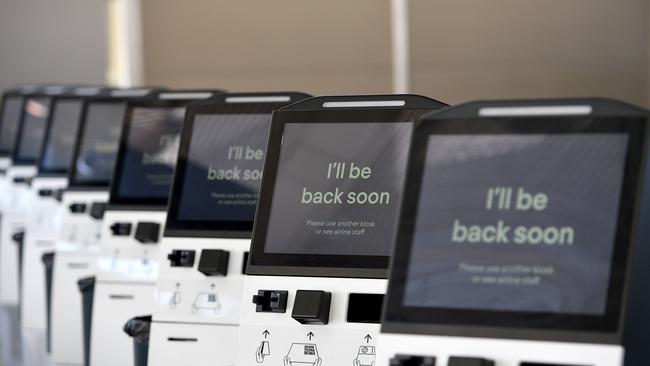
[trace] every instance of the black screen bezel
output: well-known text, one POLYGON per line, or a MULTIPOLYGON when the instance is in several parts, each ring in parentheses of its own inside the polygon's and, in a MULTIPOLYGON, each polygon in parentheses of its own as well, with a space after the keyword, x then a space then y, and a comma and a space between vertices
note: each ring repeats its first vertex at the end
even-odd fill
POLYGON ((272 123, 260 194, 261 199, 258 203, 254 232, 252 238, 247 274, 267 275, 317 276, 363 278, 386 278, 390 256, 322 255, 266 253, 265 246, 271 208, 285 125, 291 123, 301 124, 314 123, 386 123, 415 122, 419 116, 434 109, 434 105, 430 109, 410 108, 349 109, 281 111, 275 113, 272 123))
MULTIPOLYGON (((130 102, 127 105, 121 132, 119 147, 116 159, 110 191, 109 203, 113 205, 138 206, 163 207, 167 207, 169 197, 162 198, 144 197, 123 197, 119 195, 119 186, 123 178, 121 174, 123 170, 122 167, 128 147, 128 139, 131 126, 130 122, 135 108, 174 108, 185 107, 187 112, 187 107, 193 100, 189 99, 169 100, 149 99, 151 100, 141 100, 130 102)), ((185 123, 185 117, 182 122, 185 123)))
POLYGON ((253 227, 253 220, 244 221, 181 220, 177 218, 189 156, 190 145, 194 128, 195 117, 199 115, 240 114, 244 115, 259 114, 268 114, 270 119, 273 112, 287 105, 287 102, 271 103, 231 103, 203 101, 194 103, 188 107, 182 132, 178 158, 168 205, 167 218, 165 229, 165 236, 172 237, 250 238, 253 227))
MULTIPOLYGON (((44 163, 46 151, 46 149, 52 137, 52 130, 57 106, 59 101, 78 101, 80 104, 80 108, 79 121, 77 121, 76 132, 75 136, 78 136, 82 119, 84 104, 84 98, 79 96, 59 96, 52 99, 47 123, 46 132, 40 156, 38 160, 37 166, 39 174, 54 175, 67 175, 73 160, 68 162, 67 168, 59 169, 45 167, 44 163)), ((74 156, 74 145, 73 147, 72 159, 74 156)), ((75 145, 76 143, 76 137, 75 138, 75 145)))
POLYGON ((579 117, 467 118, 425 120, 417 126, 411 150, 397 241, 400 243, 394 252, 382 331, 403 333, 488 336, 528 339, 587 341, 611 343, 619 330, 626 278, 626 269, 632 240, 631 227, 634 223, 635 199, 639 191, 645 139, 645 121, 642 117, 600 116, 579 117), (421 187, 430 135, 457 134, 520 134, 613 133, 628 133, 628 145, 620 197, 616 233, 605 314, 601 316, 550 313, 415 307, 403 305, 403 301, 421 187))
MULTIPOLYGON (((83 141, 83 136, 86 128, 89 105, 93 103, 104 103, 127 104, 130 98, 114 97, 93 97, 84 100, 81 116, 81 121, 78 129, 73 156, 68 174, 69 187, 73 189, 80 188, 98 188, 105 189, 110 187, 110 178, 107 180, 88 180, 78 181, 76 175, 76 170, 75 166, 81 152, 81 148, 83 141)), ((119 122, 123 124, 123 120, 119 122)))
POLYGON ((18 166, 28 166, 37 165, 43 149, 45 141, 45 137, 49 128, 49 121, 53 101, 53 97, 49 95, 41 93, 34 93, 32 94, 25 94, 22 103, 19 126, 13 148, 12 155, 12 164, 18 166), (22 137, 25 131, 25 121, 27 114, 26 110, 27 102, 31 99, 45 99, 49 101, 47 116, 45 116, 43 138, 40 142, 40 150, 35 158, 27 158, 19 156, 19 149, 20 151, 22 137))
MULTIPOLYGON (((16 92, 9 92, 2 95, 2 103, 0 106, 0 118, 2 117, 5 111, 7 99, 12 98, 20 98, 20 108, 18 118, 16 122, 14 139, 13 144, 10 149, 1 149, 0 145, 0 157, 12 157, 13 151, 16 145, 16 141, 20 128, 24 112, 26 98, 23 94, 16 92)), ((2 124, 6 121, 0 119, 0 134, 2 134, 5 130, 2 124)))

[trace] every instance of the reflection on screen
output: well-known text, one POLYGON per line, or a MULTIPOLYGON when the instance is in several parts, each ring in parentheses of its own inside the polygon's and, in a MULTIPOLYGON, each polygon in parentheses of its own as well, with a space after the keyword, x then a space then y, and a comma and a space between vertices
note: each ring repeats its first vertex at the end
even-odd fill
POLYGON ((253 221, 256 207, 271 116, 270 114, 232 114, 228 115, 197 115, 194 120, 192 134, 177 216, 178 221, 253 221))
POLYGON ((97 102, 88 104, 85 126, 78 156, 75 163, 75 180, 80 183, 87 182, 107 182, 111 179, 115 162, 124 115, 126 108, 126 103, 122 102, 117 103, 97 102))
POLYGON ((480 310, 602 315, 605 309, 628 138, 625 134, 530 134, 526 135, 435 135, 430 138, 423 176, 405 292, 403 301, 406 306, 480 310))
POLYGON ((266 253, 387 256, 391 254, 397 224, 412 124, 408 122, 390 123, 289 123, 285 126, 268 225, 265 249, 266 253))
POLYGON ((77 99, 62 99, 55 101, 52 112, 53 113, 49 136, 44 149, 42 168, 45 170, 67 170, 71 161, 74 148, 75 139, 81 116, 82 101, 77 99))
POLYGON ((180 140, 180 134, 185 112, 185 107, 169 108, 158 107, 154 108, 137 107, 133 109, 131 120, 129 124, 127 147, 120 171, 118 194, 122 198, 159 198, 164 199, 168 197, 177 157, 180 140))
POLYGON ((5 99, 5 103, 3 107, 2 120, 0 126, 2 130, 0 132, 0 151, 5 152, 9 152, 13 151, 21 115, 22 97, 18 96, 10 96, 5 99))
POLYGON ((17 160, 28 162, 35 162, 40 155, 47 126, 47 119, 49 114, 50 98, 28 98, 25 104, 23 125, 17 152, 16 156, 17 160))

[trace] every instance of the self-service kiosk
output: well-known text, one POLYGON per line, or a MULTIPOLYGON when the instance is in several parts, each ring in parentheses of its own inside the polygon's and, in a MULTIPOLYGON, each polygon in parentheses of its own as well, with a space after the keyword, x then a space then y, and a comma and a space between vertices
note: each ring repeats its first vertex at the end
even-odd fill
POLYGON ((190 363, 194 365, 226 366, 236 364, 238 329, 246 259, 257 201, 272 111, 306 98, 306 93, 244 93, 220 94, 209 100, 193 103, 187 111, 161 250, 160 271, 157 287, 157 297, 149 339, 149 365, 171 365, 190 363))
POLYGON ((251 246, 242 302, 238 357, 238 366, 269 365, 297 366, 302 365, 373 365, 376 357, 380 316, 386 283, 386 272, 396 230, 412 127, 420 115, 444 107, 443 103, 417 95, 392 95, 388 96, 349 96, 312 98, 274 112, 251 246))
POLYGON ((208 98, 219 91, 163 91, 154 98, 128 102, 109 198, 102 226, 102 235, 94 293, 90 342, 90 364, 94 366, 109 365, 129 366, 133 364, 133 342, 122 329, 124 324, 134 316, 153 313, 155 289, 159 266, 159 250, 165 219, 168 198, 177 157, 181 131, 187 105, 191 102, 208 98))
POLYGON ((57 199, 62 189, 67 188, 67 173, 72 160, 74 145, 81 118, 81 113, 84 99, 101 95, 103 88, 98 87, 78 87, 52 99, 43 146, 37 165, 37 173, 30 181, 31 203, 27 210, 27 230, 25 231, 21 269, 20 298, 20 312, 23 342, 23 362, 28 365, 45 365, 48 346, 46 344, 46 312, 45 279, 41 259, 43 254, 54 249, 61 222, 63 207, 57 199))
POLYGON ((88 99, 83 104, 82 117, 68 178, 68 186, 61 194, 61 201, 64 210, 59 237, 56 243, 52 268, 49 330, 52 362, 56 365, 82 365, 83 359, 82 306, 78 287, 78 280, 83 277, 95 274, 101 233, 101 223, 109 196, 109 190, 128 100, 144 98, 152 98, 158 91, 150 89, 111 90, 108 96, 88 99))
MULTIPOLYGON (((11 165, 11 157, 20 125, 25 96, 29 92, 33 92, 34 88, 17 87, 3 93, 0 115, 0 220, 14 202, 11 190, 13 185, 7 174, 11 165)), ((0 276, 5 276, 6 285, 0 280, 0 287, 7 287, 5 299, 0 306, 0 363, 10 366, 19 364, 21 356, 20 343, 19 307, 16 300, 17 284, 13 287, 13 281, 17 281, 17 262, 18 258, 15 248, 8 244, 6 250, 7 265, 0 265, 4 270, 0 269, 0 276), (10 262, 13 257, 15 262, 10 262)))
POLYGON ((20 268, 25 229, 27 225, 28 212, 32 199, 29 183, 36 173, 36 164, 40 155, 46 130, 52 96, 64 92, 64 87, 49 87, 25 94, 20 109, 20 120, 11 157, 11 165, 7 168, 6 177, 9 183, 7 192, 2 192, 7 196, 0 220, 0 304, 19 304, 19 295, 20 268))
POLYGON ((647 332, 650 328, 648 285, 650 253, 647 218, 650 191, 644 188, 648 127, 648 112, 614 100, 577 99, 569 100, 483 102, 469 103, 424 117, 415 129, 396 249, 393 259, 377 365, 406 366, 634 366, 650 364, 647 332))

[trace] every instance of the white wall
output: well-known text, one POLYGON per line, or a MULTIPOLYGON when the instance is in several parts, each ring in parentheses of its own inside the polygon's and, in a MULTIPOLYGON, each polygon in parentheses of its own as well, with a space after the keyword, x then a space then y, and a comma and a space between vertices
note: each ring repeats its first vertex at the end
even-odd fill
POLYGON ((0 88, 6 88, 19 83, 38 82, 69 82, 104 83, 108 59, 107 54, 107 41, 106 8, 105 0, 0 0, 0 88))

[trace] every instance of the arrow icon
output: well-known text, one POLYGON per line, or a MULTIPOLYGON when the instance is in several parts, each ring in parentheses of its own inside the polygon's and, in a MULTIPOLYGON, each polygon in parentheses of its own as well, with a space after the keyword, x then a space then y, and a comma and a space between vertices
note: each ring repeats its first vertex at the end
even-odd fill
POLYGON ((271 333, 267 330, 266 330, 261 334, 263 334, 265 339, 267 338, 267 336, 271 333))
POLYGON ((310 341, 312 338, 313 336, 314 338, 314 334, 311 332, 310 331, 307 335, 310 341))
POLYGON ((368 333, 364 338, 365 339, 368 344, 372 338, 368 333))

